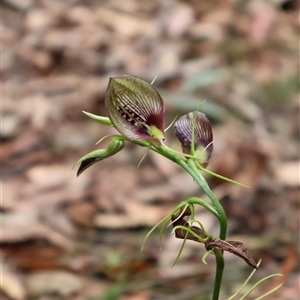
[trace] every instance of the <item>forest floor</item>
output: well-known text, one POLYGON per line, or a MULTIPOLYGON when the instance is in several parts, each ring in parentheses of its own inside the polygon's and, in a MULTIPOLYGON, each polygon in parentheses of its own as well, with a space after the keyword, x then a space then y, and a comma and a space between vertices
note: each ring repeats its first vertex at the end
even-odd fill
MULTIPOLYGON (((166 105, 165 128, 177 116, 196 110, 205 99, 201 109, 212 122, 214 135, 214 150, 208 169, 248 185, 248 189, 207 176, 207 181, 225 209, 229 222, 228 239, 244 242, 255 261, 262 259, 261 265, 242 293, 263 277, 279 273, 284 277, 274 277, 258 287, 247 299, 254 299, 282 283, 282 287, 266 299, 279 300, 294 300, 300 297, 299 244, 300 189, 299 58, 299 5, 294 1, 219 1, 75 0, 6 0, 1 2, 2 25, 1 74, 1 280, 0 287, 1 299, 28 300, 86 299, 101 300, 174 300, 211 299, 215 265, 214 256, 208 256, 206 266, 201 260, 206 251, 202 244, 187 241, 178 263, 172 267, 181 245, 168 227, 159 241, 159 230, 154 231, 141 252, 143 240, 148 231, 183 200, 192 196, 207 198, 188 175, 175 164, 150 151, 138 167, 146 149, 129 143, 118 154, 94 165, 78 177, 72 166, 83 155, 98 148, 106 148, 108 139, 94 146, 104 135, 117 133, 114 129, 97 123, 86 117, 82 110, 105 116, 104 97, 109 77, 130 74, 151 82, 157 76, 154 85, 162 95, 166 105)), ((220 299, 226 299, 240 287, 252 270, 241 258, 225 252, 226 265, 220 299)), ((217 219, 200 206, 195 213, 208 232, 217 237, 219 229, 217 219)), ((166 132, 168 146, 181 151, 172 129, 166 132)))

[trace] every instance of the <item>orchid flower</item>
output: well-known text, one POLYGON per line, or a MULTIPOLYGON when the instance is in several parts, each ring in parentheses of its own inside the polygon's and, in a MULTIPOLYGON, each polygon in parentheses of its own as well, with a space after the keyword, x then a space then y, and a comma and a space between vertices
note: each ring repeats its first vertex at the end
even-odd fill
POLYGON ((175 134, 181 143, 183 153, 187 154, 191 154, 192 156, 197 157, 197 161, 204 167, 206 167, 211 156, 213 149, 213 135, 210 121, 207 118, 203 113, 196 111, 187 114, 179 118, 175 123, 174 128, 175 134))
POLYGON ((125 75, 120 77, 110 78, 105 98, 105 105, 108 116, 113 125, 123 136, 132 141, 142 141, 147 140, 157 147, 161 147, 161 142, 165 140, 163 125, 164 112, 165 110, 163 101, 160 95, 152 85, 139 78, 127 75, 125 75))
POLYGON ((187 158, 195 159, 197 169, 201 170, 206 173, 213 176, 232 183, 236 184, 240 186, 249 187, 243 184, 206 169, 213 150, 213 135, 210 121, 208 119, 204 114, 198 111, 194 111, 187 114, 181 117, 175 122, 174 127, 174 132, 178 139, 181 143, 183 152, 187 158))

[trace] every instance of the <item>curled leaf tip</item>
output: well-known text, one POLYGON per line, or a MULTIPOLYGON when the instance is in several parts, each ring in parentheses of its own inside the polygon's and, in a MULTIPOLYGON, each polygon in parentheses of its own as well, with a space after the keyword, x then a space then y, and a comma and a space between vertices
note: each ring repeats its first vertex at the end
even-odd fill
POLYGON ((210 121, 208 119, 203 113, 195 111, 187 114, 179 118, 175 123, 174 128, 175 134, 182 146, 182 151, 186 154, 190 154, 197 157, 198 161, 201 165, 205 167, 207 166, 213 150, 213 135, 210 121))
POLYGON ((108 116, 115 128, 124 136, 130 140, 148 140, 158 147, 161 145, 161 141, 165 141, 163 125, 164 112, 165 110, 163 101, 160 95, 152 85, 141 79, 129 75, 125 75, 120 77, 110 78, 105 98, 105 105, 108 116))
POLYGON ((91 166, 99 161, 100 161, 114 155, 115 154, 123 149, 124 145, 124 140, 117 138, 113 138, 106 149, 99 149, 91 152, 87 154, 78 160, 75 165, 79 165, 78 171, 77 172, 77 176, 79 176, 84 171, 91 166))

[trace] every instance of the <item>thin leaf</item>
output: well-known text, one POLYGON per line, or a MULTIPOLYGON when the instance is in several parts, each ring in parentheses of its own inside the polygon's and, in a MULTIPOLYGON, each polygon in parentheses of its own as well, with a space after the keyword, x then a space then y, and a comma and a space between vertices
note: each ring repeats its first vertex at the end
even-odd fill
POLYGON ((109 118, 101 116, 95 115, 91 113, 84 111, 82 111, 85 115, 99 123, 102 124, 110 126, 113 126, 109 118))
POLYGON ((111 141, 106 149, 101 149, 95 150, 87 154, 81 158, 76 162, 74 166, 79 165, 80 165, 78 170, 77 173, 78 177, 81 173, 94 164, 115 154, 121 150, 122 150, 124 146, 124 142, 123 138, 118 137, 114 137, 111 141))

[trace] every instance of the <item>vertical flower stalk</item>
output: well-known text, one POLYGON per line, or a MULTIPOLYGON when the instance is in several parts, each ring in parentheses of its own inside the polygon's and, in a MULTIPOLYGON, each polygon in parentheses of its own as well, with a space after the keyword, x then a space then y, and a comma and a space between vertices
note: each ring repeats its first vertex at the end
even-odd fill
POLYGON ((120 77, 110 78, 105 98, 105 105, 108 116, 115 128, 124 136, 131 141, 142 140, 147 140, 157 147, 161 147, 161 142, 165 140, 163 125, 164 112, 165 110, 163 101, 160 95, 154 87, 150 84, 141 79, 131 76, 125 75, 120 77))

